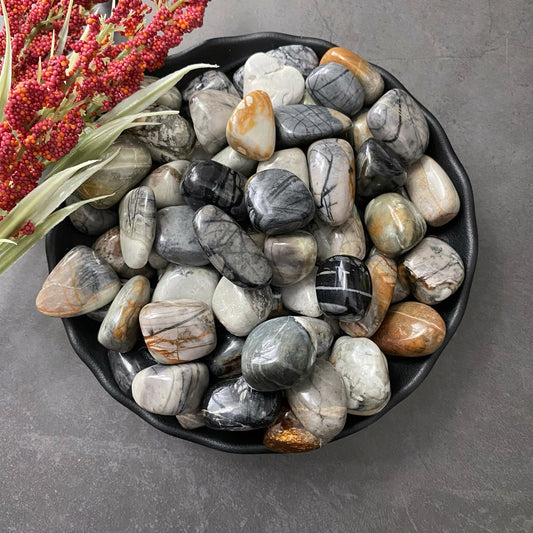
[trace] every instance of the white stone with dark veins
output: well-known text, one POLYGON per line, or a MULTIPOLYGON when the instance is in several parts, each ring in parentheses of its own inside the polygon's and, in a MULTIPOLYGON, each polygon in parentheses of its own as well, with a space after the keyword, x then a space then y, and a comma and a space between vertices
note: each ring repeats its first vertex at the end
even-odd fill
POLYGON ((240 98, 240 95, 228 77, 221 70, 207 70, 190 81, 183 92, 183 97, 184 101, 188 102, 194 93, 209 89, 225 92, 240 98))

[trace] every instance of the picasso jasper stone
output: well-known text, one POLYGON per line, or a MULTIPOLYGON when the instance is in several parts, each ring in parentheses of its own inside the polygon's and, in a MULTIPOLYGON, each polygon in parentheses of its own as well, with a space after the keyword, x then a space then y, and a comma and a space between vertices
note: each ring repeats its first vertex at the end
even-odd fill
POLYGON ((222 71, 218 70, 207 70, 189 82, 183 92, 183 98, 187 103, 195 92, 210 89, 225 92, 240 98, 239 94, 232 83, 222 71))
POLYGON ((365 141, 372 138, 372 134, 368 128, 366 118, 369 110, 362 110, 353 120, 352 134, 354 149, 358 152, 365 141))
POLYGON ((149 412, 161 415, 175 415, 197 411, 203 396, 208 386, 209 378, 208 370, 205 364, 198 362, 193 362, 181 365, 165 365, 157 364, 144 369, 137 373, 132 384, 132 394, 135 401, 138 405, 149 412))
POLYGON ((418 245, 405 255, 399 265, 399 269, 408 281, 413 295, 417 300, 429 305, 434 305, 444 300, 456 292, 464 280, 465 270, 463 262, 456 250, 447 243, 435 237, 430 236, 423 239, 418 245))
POLYGON ((195 211, 190 207, 186 205, 180 206, 173 206, 162 209, 157 212, 157 222, 156 233, 154 241, 154 250, 162 257, 173 263, 195 266, 201 266, 209 263, 207 256, 198 242, 193 227, 193 222, 195 211))
POLYGON ((363 105, 364 101, 364 93, 363 88, 353 73, 346 67, 338 63, 326 63, 315 68, 310 74, 306 81, 306 87, 313 100, 318 104, 338 111, 348 116, 353 116, 359 112, 363 105))
POLYGON ((104 306, 112 301, 121 288, 120 280, 114 270, 92 249, 83 245, 78 245, 70 250, 55 267, 48 276, 36 298, 36 306, 39 311, 47 315, 62 318, 79 316, 104 306))
POLYGON ((315 265, 317 254, 317 246, 314 238, 310 233, 299 230, 293 233, 281 235, 267 236, 264 243, 264 254, 271 264, 273 273, 272 282, 273 285, 279 287, 291 285, 298 282, 309 274, 315 265))
POLYGON ((357 154, 357 191, 360 196, 367 197, 375 197, 382 193, 398 191, 405 183, 407 178, 407 174, 398 155, 384 143, 370 137, 361 147, 357 154))
POLYGON ((329 258, 320 265, 316 277, 316 290, 319 306, 326 315, 349 321, 356 321, 361 319, 368 309, 372 296, 372 284, 370 274, 365 264, 361 261, 351 256, 338 255, 329 258))
POLYGON ((141 268, 147 264, 154 240, 156 229, 156 212, 155 197, 151 187, 141 186, 127 193, 121 202, 119 208, 120 240, 122 253, 125 263, 131 268, 141 268))
POLYGON ((230 146, 228 146, 213 156, 212 160, 222 164, 248 177, 250 177, 255 172, 257 165, 257 161, 244 156, 235 150, 230 146))
POLYGON ((392 257, 402 254, 412 248, 422 240, 426 231, 426 224, 422 216, 411 202, 399 194, 395 193, 385 193, 375 198, 366 206, 364 218, 366 228, 373 243, 380 251, 392 257))
POLYGON ((227 331, 237 336, 245 336, 256 326, 268 318, 273 306, 273 298, 272 291, 269 286, 257 289, 249 289, 238 286, 223 276, 219 282, 213 295, 212 306, 214 314, 227 331))
POLYGON ((117 226, 107 231, 98 238, 94 243, 92 247, 98 255, 104 259, 117 273, 121 279, 129 279, 137 275, 142 275, 148 278, 154 277, 154 270, 148 264, 138 269, 132 269, 125 263, 122 251, 120 236, 120 228, 117 226))
POLYGON ((363 338, 354 338, 343 336, 336 341, 331 354, 330 361, 341 376, 344 382, 348 400, 347 407, 350 414, 369 416, 381 411, 387 404, 391 396, 391 391, 387 360, 377 345, 369 339, 363 338))
MULTIPOLYGON (((75 228, 82 233, 88 235, 93 236, 100 235, 118 224, 118 215, 116 211, 109 209, 96 209, 89 204, 85 204, 69 215, 70 220, 75 228)), ((81 200, 72 194, 65 202, 67 206, 77 203, 81 200)))
POLYGON ((347 68, 356 76, 363 88, 365 96, 365 104, 369 105, 379 98, 383 92, 384 86, 384 82, 378 71, 362 58, 353 52, 347 49, 339 47, 335 47, 328 50, 321 59, 320 66, 330 62, 339 63, 347 68))
POLYGON ((224 276, 236 285, 246 288, 261 288, 269 284, 272 277, 272 269, 264 255, 251 238, 231 217, 215 206, 206 205, 196 212, 193 222, 193 226, 199 242, 212 265, 224 276))
POLYGON ((446 334, 446 326, 444 321, 437 311, 428 305, 418 302, 401 302, 390 307, 384 320, 372 339, 386 355, 392 355, 414 357, 428 355, 437 350, 443 342, 446 334))
POLYGON ((94 174, 77 189, 76 195, 83 199, 88 199, 106 195, 112 195, 91 203, 96 209, 106 209, 119 203, 125 194, 134 187, 150 172, 152 165, 152 158, 148 149, 138 138, 132 135, 121 135, 111 146, 100 155, 100 159, 105 160, 116 153, 115 157, 105 167, 94 174))
MULTIPOLYGON (((159 163, 167 163, 174 160, 179 160, 188 159, 192 152, 196 140, 194 130, 188 121, 178 114, 162 114, 141 119, 144 121, 154 123, 154 125, 146 125, 135 128, 134 132, 149 150, 153 160, 159 163)), ((169 111, 169 108, 162 106, 151 106, 147 111, 154 112, 169 111)))
POLYGON ((369 271, 372 283, 372 298, 369 306, 364 316, 360 321, 354 322, 339 322, 341 329, 353 337, 371 337, 376 331, 383 320, 392 300, 397 277, 397 267, 394 260, 377 251, 373 251, 365 263, 369 271))
POLYGON ((290 148, 288 149, 280 150, 273 153, 271 157, 267 160, 260 162, 257 167, 257 172, 272 169, 281 169, 289 171, 299 178, 308 188, 309 186, 309 175, 306 154, 299 148, 290 148))
POLYGON ((303 316, 295 316, 294 319, 306 329, 314 342, 316 342, 317 357, 321 357, 328 353, 334 339, 334 333, 333 329, 329 323, 321 319, 303 316))
POLYGON ((213 155, 222 149, 226 144, 226 129, 227 123, 234 109, 240 103, 240 98, 231 94, 225 92, 209 89, 194 93, 191 98, 189 104, 190 113, 196 135, 199 142, 208 154, 213 155))
POLYGON ((141 185, 150 187, 154 193, 157 210, 171 206, 184 205, 185 203, 181 193, 181 185, 183 176, 190 164, 188 160, 176 160, 163 165, 151 172, 141 183, 141 185))
POLYGON ((379 99, 367 113, 367 125, 375 138, 382 141, 395 151, 405 164, 411 164, 420 158, 427 148, 429 141, 429 128, 422 110, 410 95, 401 89, 392 89, 379 99))
POLYGON ((250 220, 254 227, 269 235, 288 233, 304 227, 313 219, 315 208, 312 194, 302 181, 289 171, 276 169, 270 169, 255 174, 247 183, 245 191, 245 200, 250 220))
POLYGON ((316 349, 307 330, 292 317, 279 317, 267 321, 254 328, 248 336, 243 346, 241 364, 243 377, 250 386, 256 390, 267 391, 286 390, 302 380, 310 371, 316 359, 316 349))
POLYGON ((208 390, 202 403, 202 413, 204 417, 206 426, 213 429, 231 431, 247 431, 269 426, 278 416, 281 406, 281 392, 262 392, 252 389, 241 376, 227 379, 216 384, 208 390))
MULTIPOLYGON (((160 106, 164 106, 173 110, 180 110, 182 103, 182 96, 179 90, 175 87, 171 87, 162 95, 156 100, 155 104, 160 106)), ((143 88, 158 80, 158 78, 151 76, 145 75, 143 79, 140 84, 140 87, 143 88)))
POLYGON ((196 300, 183 299, 179 300, 171 300, 147 304, 141 311, 139 318, 140 325, 146 345, 154 359, 160 363, 169 364, 183 363, 197 359, 211 352, 216 347, 216 334, 213 314, 207 304, 196 300))
POLYGON ((296 104, 298 105, 283 106, 279 107, 274 110, 276 126, 277 149, 298 146, 303 146, 322 138, 333 137, 340 136, 351 127, 351 120, 345 115, 335 110, 329 109, 325 107, 313 105, 296 104))
POLYGON ((287 391, 287 398, 290 406, 295 415, 304 427, 308 431, 318 439, 322 446, 333 439, 343 429, 347 414, 347 397, 343 380, 341 376, 329 362, 322 359, 317 359, 309 376, 305 377, 302 381, 287 391))
POLYGON ((318 317, 323 314, 318 302, 316 290, 316 276, 317 268, 315 267, 308 275, 300 281, 290 286, 280 288, 283 305, 286 309, 295 313, 309 317, 318 317))
POLYGON ((348 142, 342 139, 323 139, 313 143, 309 148, 307 154, 311 188, 318 215, 322 220, 333 226, 339 226, 345 222, 352 212, 355 196, 355 160, 353 150, 348 142))
POLYGON ((244 204, 244 188, 246 181, 245 176, 215 161, 194 161, 190 165, 183 179, 182 190, 183 195, 188 205, 195 210, 207 204, 216 205, 234 218, 246 218, 246 208, 244 204))
POLYGON ((218 345, 212 353, 205 357, 204 361, 207 365, 211 375, 219 379, 232 377, 241 374, 241 360, 242 350, 245 340, 244 338, 233 335, 231 333, 225 332, 222 336, 218 336, 218 345))
POLYGON ((131 396, 131 388, 133 380, 137 373, 144 369, 156 364, 156 362, 151 356, 148 350, 144 347, 135 350, 127 352, 119 352, 111 350, 108 351, 108 358, 111 370, 114 378, 121 391, 125 394, 131 396))
POLYGON ((284 45, 266 52, 266 55, 273 57, 281 61, 284 65, 294 67, 306 78, 318 64, 318 59, 317 55, 312 48, 304 45, 284 45))
POLYGON ((436 227, 444 225, 456 216, 460 208, 460 199, 454 185, 447 174, 437 162, 427 155, 423 155, 420 159, 408 168, 406 187, 409 197, 429 225, 436 227))
POLYGON ((139 334, 139 323, 138 318, 141 310, 150 300, 150 284, 147 278, 143 276, 135 276, 128 281, 121 289, 114 299, 100 327, 98 334, 98 342, 110 350, 121 352, 128 352, 133 349, 137 341, 139 334))
POLYGON ((159 280, 154 290, 152 297, 152 302, 180 299, 188 299, 197 300, 205 303, 211 308, 213 295, 220 278, 219 273, 210 266, 191 266, 170 264, 165 271, 159 280))
POLYGON ((268 94, 260 89, 247 93, 233 112, 228 121, 226 129, 226 138, 229 145, 240 154, 257 161, 263 161, 271 157, 275 147, 275 125, 273 108, 268 94))
POLYGON ((332 226, 318 217, 314 218, 307 228, 313 235, 317 244, 317 259, 321 262, 335 255, 350 255, 362 260, 366 254, 366 246, 364 229, 356 207, 354 206, 348 219, 342 224, 338 226, 332 226))
POLYGON ((297 104, 303 96, 305 85, 304 79, 298 70, 293 67, 284 65, 280 60, 260 52, 250 56, 244 65, 243 84, 243 95, 245 96, 253 91, 260 90, 267 93, 271 101, 274 108, 286 105, 297 104))

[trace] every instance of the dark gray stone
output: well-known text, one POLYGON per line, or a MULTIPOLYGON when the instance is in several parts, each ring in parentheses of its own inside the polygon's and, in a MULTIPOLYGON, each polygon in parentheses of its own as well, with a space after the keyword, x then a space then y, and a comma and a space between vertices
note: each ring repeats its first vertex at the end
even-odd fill
POLYGON ((131 385, 136 374, 143 369, 157 364, 150 354, 146 347, 142 347, 128 352, 119 352, 111 350, 108 351, 108 358, 113 376, 119 387, 125 394, 131 396, 131 385))

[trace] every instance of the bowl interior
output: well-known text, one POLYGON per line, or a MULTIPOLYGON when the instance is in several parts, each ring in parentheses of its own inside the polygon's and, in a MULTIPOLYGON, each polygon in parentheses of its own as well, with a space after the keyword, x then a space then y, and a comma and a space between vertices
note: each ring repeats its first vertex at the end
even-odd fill
MULTIPOLYGON (((477 234, 472 190, 467 174, 454 152, 443 129, 433 115, 422 106, 430 128, 430 143, 426 153, 435 159, 449 175, 461 197, 461 209, 457 217, 442 228, 432 228, 429 233, 443 239, 454 247, 462 257, 466 270, 465 279, 461 287, 454 295, 435 307, 446 322, 447 332, 443 345, 432 355, 421 358, 388 357, 392 394, 389 404, 378 414, 368 417, 349 415, 345 428, 336 438, 343 438, 364 428, 385 414, 414 390, 425 378, 455 332, 465 311, 474 272, 477 255, 477 234)), ((155 427, 171 435, 224 451, 240 453, 267 453, 271 452, 262 444, 263 430, 234 433, 203 428, 192 431, 182 429, 175 417, 165 417, 146 412, 120 390, 114 381, 108 361, 107 352, 96 340, 99 324, 84 316, 63 320, 68 338, 74 349, 109 394, 155 427)), ((215 63, 229 75, 252 54, 288 44, 302 44, 312 47, 320 57, 328 49, 335 45, 322 40, 276 33, 261 33, 242 36, 213 39, 169 58, 164 67, 154 74, 161 76, 193 63, 202 62, 215 63)), ((49 269, 53 268, 70 248, 78 244, 91 245, 94 239, 76 232, 68 219, 47 235, 46 250, 49 269)), ((386 71, 377 66, 385 81, 385 90, 400 88, 405 89, 399 81, 386 71)), ((183 87, 196 74, 192 73, 179 84, 183 87)))

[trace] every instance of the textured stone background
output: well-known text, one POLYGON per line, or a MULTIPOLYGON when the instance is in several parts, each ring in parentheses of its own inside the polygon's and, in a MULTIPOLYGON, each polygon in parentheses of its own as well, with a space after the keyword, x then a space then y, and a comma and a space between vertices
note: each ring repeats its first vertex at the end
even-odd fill
POLYGON ((531 299, 532 276, 532 162, 533 13, 531 0, 397 0, 259 1, 212 0, 203 28, 185 39, 182 49, 210 37, 270 30, 325 38, 351 49, 395 74, 439 119, 470 176, 475 192, 480 239, 479 262, 468 308, 460 328, 427 380, 405 401, 371 428, 311 454, 296 456, 242 456, 225 454, 166 436, 147 425, 107 395, 68 345, 61 322, 37 314, 32 303, 46 275, 44 245, 38 246, 0 280, 0 512, 2 532, 156 532, 313 531, 516 532, 533 530, 532 426, 533 378, 531 299))

